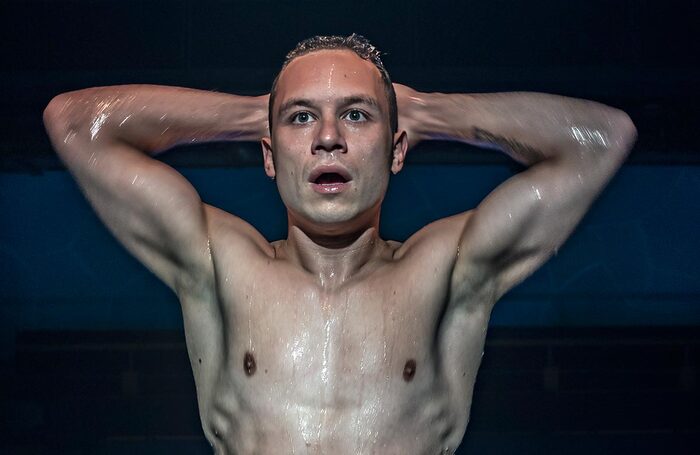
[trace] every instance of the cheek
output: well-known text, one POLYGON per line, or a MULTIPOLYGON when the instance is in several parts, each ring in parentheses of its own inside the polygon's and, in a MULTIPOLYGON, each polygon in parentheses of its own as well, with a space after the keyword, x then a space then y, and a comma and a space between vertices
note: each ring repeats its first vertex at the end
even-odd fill
POLYGON ((274 138, 273 147, 275 151, 275 165, 278 172, 282 171, 287 172, 291 170, 297 175, 297 169, 303 165, 303 160, 310 155, 312 135, 306 130, 299 130, 299 134, 279 134, 274 138))
POLYGON ((363 179, 366 193, 372 197, 373 197, 385 190, 389 179, 389 165, 384 156, 374 156, 372 157, 366 157, 363 164, 365 170, 363 179))
POLYGON ((299 183, 297 181, 300 175, 300 169, 298 169, 298 165, 295 161, 287 159, 283 159, 279 161, 279 166, 277 169, 277 179, 280 183, 286 185, 284 186, 291 187, 296 185, 299 183))
POLYGON ((296 127, 280 127, 274 137, 274 144, 284 144, 285 148, 299 151, 308 150, 313 139, 314 135, 314 129, 311 127, 300 128, 296 127))
POLYGON ((276 172, 277 176, 276 180, 279 193, 287 203, 300 199, 304 190, 303 168, 304 162, 296 156, 292 156, 287 150, 279 155, 277 162, 276 172))

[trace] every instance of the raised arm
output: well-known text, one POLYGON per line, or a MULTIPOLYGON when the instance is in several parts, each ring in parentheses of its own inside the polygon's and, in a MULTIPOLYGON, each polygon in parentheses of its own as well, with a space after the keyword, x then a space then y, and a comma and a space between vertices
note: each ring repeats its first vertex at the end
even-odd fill
POLYGON ((171 87, 134 85, 93 88, 59 95, 50 102, 44 113, 44 123, 54 147, 99 216, 122 244, 170 287, 178 292, 212 276, 212 267, 208 243, 206 211, 197 193, 185 178, 169 166, 149 156, 181 143, 231 139, 258 140, 267 133, 267 96, 249 97, 171 87))
POLYGON ((404 113, 403 122, 414 142, 430 138, 451 139, 499 149, 529 168, 500 185, 475 209, 463 218, 464 224, 459 241, 459 254, 453 271, 452 290, 454 299, 471 300, 475 295, 490 296, 479 300, 493 303, 509 289, 527 277, 558 249, 623 162, 636 139, 636 128, 624 112, 595 102, 537 93, 458 94, 420 93, 398 85, 399 111, 404 113))

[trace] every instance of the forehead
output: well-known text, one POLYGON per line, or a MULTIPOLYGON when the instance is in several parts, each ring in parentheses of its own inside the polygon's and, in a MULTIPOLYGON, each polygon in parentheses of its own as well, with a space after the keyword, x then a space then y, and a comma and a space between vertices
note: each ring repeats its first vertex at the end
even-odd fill
POLYGON ((340 97, 350 94, 371 94, 381 102, 383 85, 379 71, 371 62, 363 59, 350 50, 320 50, 295 58, 285 67, 278 79, 276 109, 284 99, 295 97, 326 100, 335 96, 340 97))

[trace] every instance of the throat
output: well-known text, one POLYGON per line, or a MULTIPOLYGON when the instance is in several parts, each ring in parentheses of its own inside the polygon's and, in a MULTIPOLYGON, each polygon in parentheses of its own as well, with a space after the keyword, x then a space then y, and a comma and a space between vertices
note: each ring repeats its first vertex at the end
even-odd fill
POLYGON ((284 255, 287 259, 296 264, 307 272, 317 277, 322 288, 334 288, 350 279, 375 259, 383 254, 387 247, 384 241, 379 238, 375 228, 369 229, 348 243, 344 243, 335 247, 320 244, 296 227, 292 227, 289 232, 289 237, 283 245, 284 255))

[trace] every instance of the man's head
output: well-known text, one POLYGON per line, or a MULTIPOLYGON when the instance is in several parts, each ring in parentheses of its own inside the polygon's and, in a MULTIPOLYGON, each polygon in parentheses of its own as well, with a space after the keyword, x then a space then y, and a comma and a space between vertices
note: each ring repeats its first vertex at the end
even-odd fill
POLYGON ((406 134, 398 131, 395 94, 390 79, 379 59, 379 52, 361 36, 353 35, 349 37, 315 37, 301 43, 290 53, 274 83, 270 98, 270 136, 262 140, 265 170, 269 177, 276 177, 278 189, 288 211, 290 221, 307 229, 336 233, 378 222, 379 210, 387 188, 390 169, 395 173, 401 170, 407 146, 406 134))
POLYGON ((380 58, 381 52, 364 37, 354 33, 348 36, 315 36, 299 42, 295 48, 287 54, 279 73, 273 82, 270 93, 268 115, 270 130, 273 124, 273 106, 276 99, 279 77, 290 62, 296 58, 315 51, 324 50, 350 50, 363 59, 371 62, 380 73, 389 104, 390 124, 393 134, 398 131, 398 113, 395 92, 389 75, 380 58))

